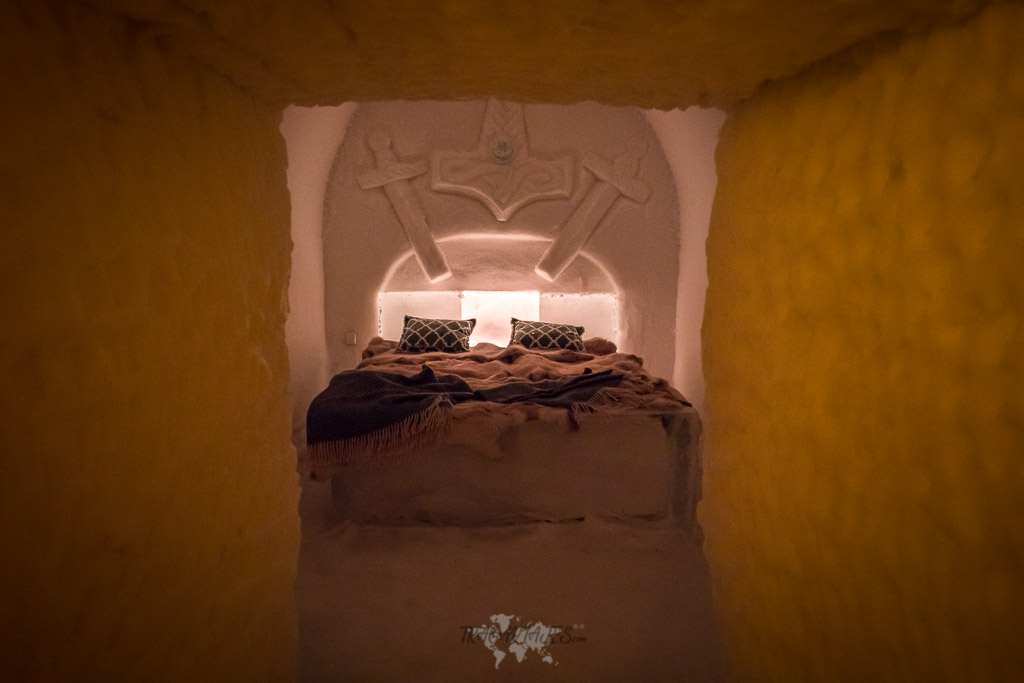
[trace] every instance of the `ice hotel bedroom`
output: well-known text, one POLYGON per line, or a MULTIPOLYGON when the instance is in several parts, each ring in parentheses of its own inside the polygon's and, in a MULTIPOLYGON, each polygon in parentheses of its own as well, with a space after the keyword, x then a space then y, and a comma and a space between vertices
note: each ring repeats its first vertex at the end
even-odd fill
POLYGON ((240 2, 236 0, 16 0, 0 4, 0 116, 0 377, 0 534, 5 552, 0 568, 0 680, 701 680, 871 680, 1024 680, 1024 391, 1024 192, 1024 0, 623 1, 240 2), (678 390, 700 419, 700 546, 675 505, 676 477, 616 470, 622 459, 581 471, 551 496, 554 460, 603 421, 611 387, 599 386, 616 353, 678 390), (300 477, 309 408, 331 379, 366 362, 377 370, 456 390, 445 400, 427 393, 418 449, 355 466, 359 447, 415 430, 408 414, 371 433, 333 434, 322 478, 300 477), (456 414, 523 388, 517 383, 452 373, 458 363, 501 371, 568 369, 546 400, 507 406, 527 418, 477 439, 456 414), (477 322, 470 351, 398 352, 407 316, 477 322), (584 352, 512 345, 511 318, 583 327, 584 352), (479 635, 524 621, 565 629, 546 653, 479 635), (539 465, 486 478, 478 468, 547 456, 539 465), (488 97, 513 105, 508 117, 488 119, 488 97), (446 442, 463 461, 443 480, 446 442), (571 186, 527 170, 568 172, 571 186), (721 637, 723 667, 713 667, 714 637, 721 637), (593 338, 616 344, 615 353, 598 354, 593 338), (550 307, 586 296, 593 306, 550 307))
MULTIPOLYGON (((680 588, 703 574, 696 506, 700 498, 700 323, 705 283, 703 245, 714 187, 712 152, 722 112, 696 109, 666 113, 595 105, 528 105, 492 100, 458 102, 375 102, 318 110, 287 110, 282 130, 289 144, 294 246, 289 341, 296 407, 294 432, 304 484, 304 577, 323 605, 323 585, 341 572, 355 584, 369 563, 354 540, 310 543, 311 529, 399 535, 380 545, 374 563, 419 564, 442 548, 472 567, 480 547, 451 537, 464 532, 484 544, 518 529, 503 545, 522 562, 560 567, 579 563, 601 548, 588 582, 596 586, 623 571, 648 584, 630 605, 661 625, 656 604, 690 600, 689 628, 707 618, 707 586, 680 588), (424 546, 410 556, 405 534, 415 534, 424 546), (671 557, 660 563, 645 554, 671 557)), ((351 646, 350 618, 361 598, 337 596, 336 617, 300 618, 310 675, 330 675, 332 661, 378 673, 385 664, 351 646)), ((595 618, 607 636, 616 632, 621 597, 584 602, 551 600, 530 619, 595 618)), ((708 635, 690 640, 706 649, 690 670, 713 672, 715 657, 708 635)), ((486 598, 463 588, 447 600, 475 606, 486 627, 486 598)), ((515 611, 535 602, 514 591, 501 609, 515 611)), ((464 585, 477 585, 484 575, 466 570, 464 585)), ((430 660, 480 665, 452 654, 430 660)), ((443 622, 455 613, 420 607, 443 622)), ((679 639, 678 622, 658 637, 679 639)), ((453 593, 443 580, 431 592, 453 593)))

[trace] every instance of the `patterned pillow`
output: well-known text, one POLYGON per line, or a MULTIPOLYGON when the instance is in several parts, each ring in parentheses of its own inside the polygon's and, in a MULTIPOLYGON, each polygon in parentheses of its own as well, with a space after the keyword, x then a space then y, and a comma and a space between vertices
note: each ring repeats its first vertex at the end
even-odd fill
POLYGON ((584 345, 582 339, 584 327, 571 325, 519 320, 511 317, 512 329, 510 344, 519 344, 527 348, 542 349, 567 349, 584 351, 584 345))
POLYGON ((451 320, 422 318, 406 315, 402 334, 396 350, 404 352, 426 352, 431 351, 454 352, 469 351, 469 337, 475 326, 477 319, 459 320, 451 320))

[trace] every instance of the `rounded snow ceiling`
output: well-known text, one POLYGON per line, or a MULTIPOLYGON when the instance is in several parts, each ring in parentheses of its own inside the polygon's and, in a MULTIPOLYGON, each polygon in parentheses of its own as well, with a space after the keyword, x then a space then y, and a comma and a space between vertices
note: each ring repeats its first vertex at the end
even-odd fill
POLYGON ((273 104, 334 105, 347 101, 485 98, 491 96, 510 101, 568 103, 590 100, 608 104, 664 109, 727 105, 751 95, 760 84, 795 74, 809 65, 879 35, 935 23, 959 20, 989 4, 990 0, 784 0, 769 3, 740 0, 643 1, 629 0, 559 0, 555 2, 424 0, 397 3, 344 0, 291 3, 253 3, 242 0, 188 0, 140 3, 136 0, 99 0, 99 4, 122 13, 134 29, 158 35, 163 46, 208 64, 255 97, 273 104))

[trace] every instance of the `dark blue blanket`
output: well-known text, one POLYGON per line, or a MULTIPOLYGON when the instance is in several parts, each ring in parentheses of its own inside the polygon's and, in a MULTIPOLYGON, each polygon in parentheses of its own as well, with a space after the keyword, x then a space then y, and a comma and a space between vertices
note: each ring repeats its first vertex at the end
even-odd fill
POLYGON ((437 374, 425 364, 421 372, 412 376, 383 372, 360 370, 346 371, 334 376, 328 387, 313 400, 307 412, 307 443, 312 444, 333 441, 341 441, 383 430, 410 418, 440 401, 455 403, 474 400, 502 403, 529 402, 547 406, 568 408, 587 401, 601 388, 617 386, 623 377, 608 370, 595 373, 588 368, 581 374, 534 382, 515 380, 494 388, 473 391, 464 380, 455 375, 437 374))

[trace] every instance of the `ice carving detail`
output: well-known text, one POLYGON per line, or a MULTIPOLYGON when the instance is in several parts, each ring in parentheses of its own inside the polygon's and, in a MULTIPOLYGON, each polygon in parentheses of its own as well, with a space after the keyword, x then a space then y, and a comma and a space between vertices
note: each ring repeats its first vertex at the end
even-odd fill
POLYGON ((548 281, 554 281, 578 253, 618 198, 624 196, 640 204, 646 203, 650 193, 648 184, 636 178, 640 163, 647 151, 646 145, 640 140, 631 141, 628 151, 610 162, 593 153, 585 154, 582 163, 597 179, 543 256, 535 269, 536 273, 548 281))
POLYGON ((523 105, 492 100, 488 100, 477 149, 467 152, 436 150, 431 156, 431 186, 435 191, 459 194, 479 200, 487 206, 498 221, 507 221, 520 207, 535 201, 545 199, 567 198, 571 195, 574 163, 571 156, 548 160, 530 156, 523 105))
POLYGON ((434 239, 424 213, 408 180, 424 173, 427 169, 425 161, 402 162, 397 159, 391 148, 391 135, 383 130, 376 130, 368 136, 368 143, 374 155, 376 166, 364 169, 358 177, 359 186, 364 189, 382 188, 404 228, 417 259, 431 283, 437 282, 451 276, 451 271, 444 256, 434 239))

